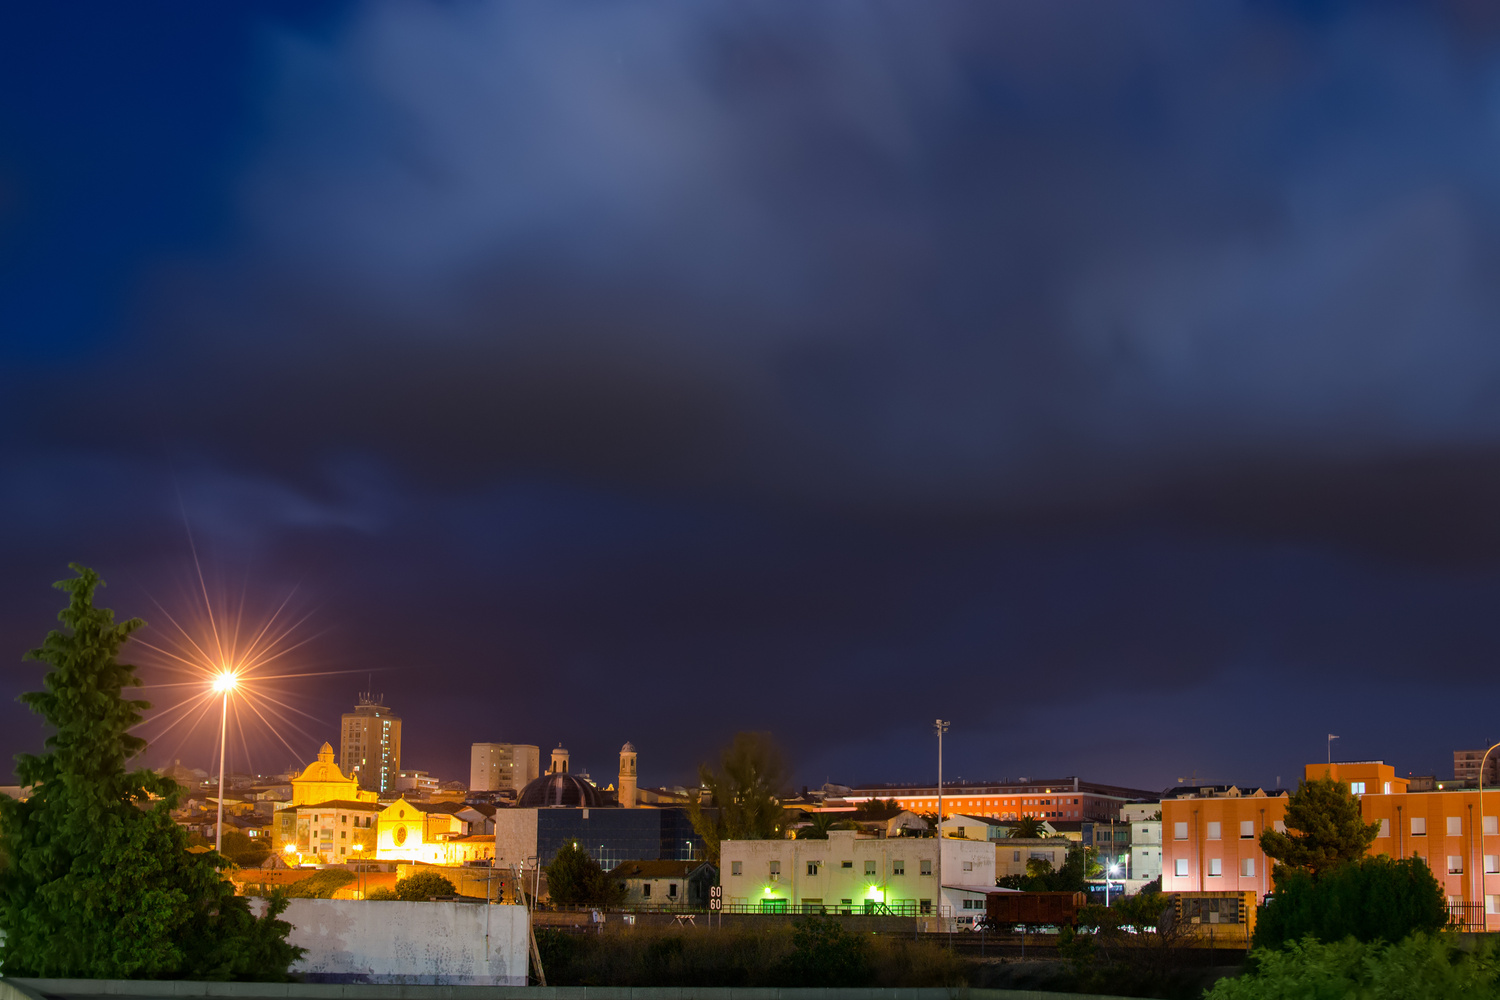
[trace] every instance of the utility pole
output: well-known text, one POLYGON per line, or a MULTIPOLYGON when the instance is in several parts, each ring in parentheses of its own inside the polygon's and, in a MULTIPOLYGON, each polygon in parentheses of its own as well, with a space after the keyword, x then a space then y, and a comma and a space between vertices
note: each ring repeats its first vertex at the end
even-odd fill
POLYGON ((941 922, 942 896, 942 840, 943 804, 942 806, 943 776, 942 766, 943 758, 943 736, 950 726, 950 722, 939 719, 935 721, 935 729, 938 739, 938 770, 937 793, 938 810, 937 815, 937 852, 936 869, 937 875, 936 914, 939 919, 939 927, 943 926, 941 922))

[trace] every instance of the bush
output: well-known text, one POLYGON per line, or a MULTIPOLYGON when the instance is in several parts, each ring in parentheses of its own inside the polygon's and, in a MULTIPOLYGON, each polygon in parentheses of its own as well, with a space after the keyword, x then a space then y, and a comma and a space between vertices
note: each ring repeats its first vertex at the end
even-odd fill
POLYGON ((585 849, 574 843, 563 846, 546 869, 549 895, 552 902, 559 905, 573 905, 606 908, 623 902, 626 892, 624 885, 610 879, 599 863, 590 856, 585 849))
POLYGON ((850 931, 835 920, 810 917, 796 922, 793 934, 793 951, 781 962, 781 972, 785 985, 797 987, 856 987, 870 985, 873 971, 866 938, 850 931))
POLYGON ((392 888, 382 886, 369 891, 365 896, 366 900, 389 901, 395 901, 399 898, 392 888))
POLYGON ((1328 945, 1309 938, 1278 950, 1256 949, 1252 954, 1254 970, 1239 979, 1222 979, 1205 996, 1205 1000, 1342 1000, 1346 998, 1389 998, 1395 1000, 1446 1000, 1496 997, 1500 979, 1495 946, 1481 941, 1472 953, 1461 952, 1450 935, 1417 933, 1395 944, 1358 942, 1352 938, 1328 945))
POLYGON ((394 893, 396 899, 406 901, 424 901, 436 896, 455 896, 456 890, 452 882, 435 871, 423 870, 396 882, 394 893))
POLYGON ((341 869, 323 869, 308 877, 292 883, 286 891, 287 898, 332 898, 335 891, 354 881, 356 877, 354 873, 341 869))
POLYGON ((1308 936, 1330 944, 1351 937, 1361 942, 1397 942, 1416 932, 1437 932, 1448 925, 1448 913, 1442 889, 1421 857, 1398 861, 1384 855, 1344 864, 1316 878, 1303 870, 1279 868, 1276 891, 1260 908, 1254 942, 1257 947, 1273 949, 1308 936))

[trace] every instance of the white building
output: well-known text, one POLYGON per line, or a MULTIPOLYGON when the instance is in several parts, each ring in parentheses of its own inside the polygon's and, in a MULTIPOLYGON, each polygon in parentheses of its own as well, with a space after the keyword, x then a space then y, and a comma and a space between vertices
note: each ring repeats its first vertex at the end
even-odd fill
POLYGON ((1163 822, 1158 818, 1136 820, 1131 823, 1132 838, 1129 875, 1132 880, 1150 881, 1162 876, 1162 836, 1163 822))
POLYGON ((984 841, 994 841, 1004 839, 1011 824, 1002 823, 983 818, 960 814, 955 814, 944 818, 941 825, 944 838, 984 841))
POLYGON ((984 915, 987 892, 995 891, 995 846, 990 842, 928 838, 882 838, 865 836, 856 831, 832 831, 827 839, 722 841, 720 879, 726 908, 733 912, 800 913, 834 912, 946 917, 961 925, 969 925, 984 915), (938 883, 938 862, 941 849, 942 885, 938 883))
POLYGON ((473 791, 487 791, 512 790, 518 793, 531 781, 539 776, 539 750, 538 746, 501 743, 473 743, 471 749, 471 772, 469 789, 473 791))

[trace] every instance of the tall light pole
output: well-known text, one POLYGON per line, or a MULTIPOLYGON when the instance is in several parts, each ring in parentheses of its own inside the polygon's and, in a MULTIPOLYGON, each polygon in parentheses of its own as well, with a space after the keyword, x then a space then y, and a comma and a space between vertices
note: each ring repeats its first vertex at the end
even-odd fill
POLYGON ((942 799, 943 783, 942 760, 943 736, 950 726, 948 721, 937 719, 935 723, 935 729, 938 739, 937 823, 937 837, 938 841, 936 867, 937 877, 936 914, 941 922, 942 892, 942 843, 943 837, 942 828, 943 816, 942 799))
MULTIPOLYGON (((1480 825, 1479 843, 1480 847, 1480 856, 1478 865, 1480 889, 1478 902, 1484 904, 1484 889, 1487 888, 1484 868, 1485 824, 1483 804, 1485 769, 1489 754, 1500 745, 1498 742, 1486 750, 1482 759, 1478 777, 1480 825)), ((1486 914, 1484 918, 1486 931, 1488 919, 1486 914)), ((1473 864, 1472 857, 1469 864, 1473 864)))
POLYGON ((1338 735, 1328 734, 1327 738, 1328 754, 1327 758, 1330 771, 1330 778, 1331 776, 1331 747, 1332 741, 1340 738, 1338 735))
POLYGON ((228 698, 237 685, 237 677, 232 671, 225 669, 213 680, 213 690, 222 694, 221 723, 221 753, 217 792, 218 804, 215 843, 215 853, 221 853, 224 803, 225 760, 227 729, 227 710, 228 698))

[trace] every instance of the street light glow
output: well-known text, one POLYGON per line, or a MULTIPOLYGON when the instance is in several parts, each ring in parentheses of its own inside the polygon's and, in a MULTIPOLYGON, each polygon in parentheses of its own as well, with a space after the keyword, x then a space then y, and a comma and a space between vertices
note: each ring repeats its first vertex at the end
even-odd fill
POLYGON ((228 670, 224 670, 215 677, 212 683, 213 690, 217 693, 226 693, 235 689, 237 685, 237 676, 232 672, 228 670))

